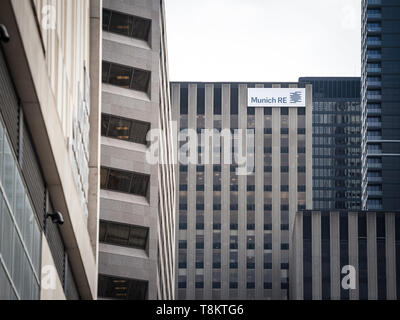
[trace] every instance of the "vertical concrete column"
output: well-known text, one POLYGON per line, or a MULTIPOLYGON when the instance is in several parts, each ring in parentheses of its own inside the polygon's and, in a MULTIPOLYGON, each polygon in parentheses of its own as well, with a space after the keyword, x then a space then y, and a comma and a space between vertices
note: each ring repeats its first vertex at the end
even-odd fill
MULTIPOLYGON (((264 288, 263 283, 263 269, 264 235, 264 159, 264 108, 256 108, 255 121, 256 132, 255 141, 255 244, 256 242, 255 251, 255 284, 256 288, 255 297, 257 299, 263 299, 263 294, 264 288)), ((256 85, 256 88, 263 88, 263 85, 256 85)))
POLYGON ((176 184, 175 182, 177 192, 175 193, 176 209, 176 221, 175 225, 176 241, 174 251, 175 249, 175 264, 174 268, 175 274, 175 286, 176 290, 175 295, 178 299, 178 282, 179 270, 178 266, 179 252, 179 236, 180 232, 179 227, 179 186, 180 182, 179 179, 180 175, 179 164, 179 158, 177 152, 179 148, 179 144, 177 140, 180 129, 180 84, 171 84, 171 93, 172 117, 176 123, 176 135, 172 142, 176 147, 174 156, 176 160, 175 168, 176 176, 176 184))
MULTIPOLYGON (((289 180, 289 220, 290 232, 292 228, 298 207, 298 159, 297 161, 298 153, 298 108, 289 108, 289 173, 290 171, 289 180)), ((290 87, 297 87, 297 85, 290 85, 290 87)), ((291 234, 290 237, 291 240, 291 234)))
MULTIPOLYGON (((205 208, 204 209, 204 262, 204 299, 208 300, 212 300, 212 273, 213 265, 212 267, 213 251, 213 170, 212 155, 213 145, 206 141, 206 148, 208 148, 211 156, 206 160, 205 171, 205 175, 204 204, 205 208)), ((214 96, 214 85, 210 84, 206 84, 205 95, 205 109, 206 119, 205 128, 209 130, 213 130, 213 120, 214 110, 213 106, 214 96)))
POLYGON ((354 212, 348 212, 348 229, 349 235, 348 233, 349 245, 349 264, 355 268, 356 272, 356 289, 350 289, 349 294, 350 300, 359 300, 359 279, 358 250, 358 213, 354 212))
POLYGON ((386 276, 387 298, 389 300, 396 300, 397 296, 396 291, 396 259, 395 236, 395 213, 387 213, 385 217, 386 241, 386 276))
MULTIPOLYGON (((89 136, 90 142, 89 177, 88 213, 88 227, 92 248, 95 255, 96 265, 98 265, 98 245, 100 189, 100 153, 101 121, 101 72, 102 50, 102 0, 90 0, 90 58, 89 65, 91 86, 90 87, 91 111, 89 119, 90 127, 90 132, 89 136)), ((52 36, 54 37, 55 32, 51 32, 52 36)), ((95 291, 97 295, 97 287, 95 291)))
MULTIPOLYGON (((246 262, 247 240, 246 236, 247 214, 247 176, 239 176, 238 179, 238 238, 239 245, 238 254, 239 263, 238 268, 238 286, 239 290, 238 299, 247 299, 246 292, 247 292, 246 285, 246 262)), ((247 129, 247 85, 239 85, 239 119, 238 128, 244 131, 247 129)), ((246 140, 243 139, 242 144, 243 150, 247 150, 246 140)))
POLYGON ((290 264, 290 275, 291 273, 290 286, 291 292, 292 294, 291 299, 302 300, 304 295, 303 278, 303 223, 303 216, 299 213, 295 219, 293 225, 294 227, 292 235, 293 237, 293 251, 292 249, 293 257, 293 263, 290 264))
MULTIPOLYGON (((187 202, 188 206, 187 215, 187 230, 192 232, 187 232, 187 299, 195 299, 195 276, 196 268, 195 264, 196 256, 196 164, 188 164, 188 191, 187 202)), ((189 95, 188 108, 188 128, 192 128, 196 131, 197 125, 196 117, 197 113, 197 84, 189 84, 188 97, 189 95)))
MULTIPOLYGON (((281 299, 281 121, 280 108, 273 108, 272 113, 272 188, 272 299, 281 299)), ((273 88, 280 88, 280 84, 276 85, 273 85, 273 88)))
MULTIPOLYGON (((229 221, 230 219, 230 164, 224 164, 229 162, 222 153, 221 160, 221 168, 222 172, 221 183, 221 256, 221 264, 225 270, 229 271, 229 257, 230 235, 229 221)), ((222 130, 230 130, 230 85, 223 84, 222 87, 222 130)), ((221 277, 221 299, 225 300, 229 298, 229 272, 222 272, 221 277)), ((221 146, 223 152, 226 143, 232 143, 222 139, 221 146)))
POLYGON ((312 220, 311 222, 312 224, 312 300, 322 300, 322 264, 321 253, 322 255, 321 248, 321 211, 317 211, 311 216, 312 220))
POLYGON ((377 250, 376 227, 376 212, 368 212, 367 215, 367 257, 368 263, 367 261, 368 267, 368 300, 377 300, 377 289, 378 291, 377 282, 377 250))
POLYGON ((330 226, 331 248, 330 246, 331 254, 330 264, 331 270, 331 300, 340 300, 341 282, 340 254, 340 243, 339 220, 339 212, 332 212, 330 218, 330 226))

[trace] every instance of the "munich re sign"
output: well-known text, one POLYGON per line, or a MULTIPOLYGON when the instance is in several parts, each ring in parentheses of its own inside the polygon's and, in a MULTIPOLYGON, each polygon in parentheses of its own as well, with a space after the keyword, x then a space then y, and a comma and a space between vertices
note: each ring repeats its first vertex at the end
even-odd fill
POLYGON ((248 88, 248 107, 306 107, 306 88, 248 88))

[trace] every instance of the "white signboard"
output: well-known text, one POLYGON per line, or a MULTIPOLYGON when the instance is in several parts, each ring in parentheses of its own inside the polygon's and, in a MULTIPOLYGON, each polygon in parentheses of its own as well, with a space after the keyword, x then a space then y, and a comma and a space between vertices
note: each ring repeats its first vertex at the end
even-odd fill
POLYGON ((306 88, 248 88, 248 107, 306 107, 306 88))

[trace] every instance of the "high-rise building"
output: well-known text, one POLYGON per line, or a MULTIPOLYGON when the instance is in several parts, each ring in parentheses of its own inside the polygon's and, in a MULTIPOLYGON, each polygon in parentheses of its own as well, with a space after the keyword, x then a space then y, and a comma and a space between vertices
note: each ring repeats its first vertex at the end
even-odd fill
POLYGON ((175 185, 172 155, 171 107, 170 107, 165 28, 164 2, 159 0, 143 0, 103 0, 103 51, 101 143, 101 181, 99 279, 99 299, 174 299, 174 253, 175 185), (162 129, 160 156, 165 164, 154 164, 147 161, 146 156, 149 145, 146 138, 151 129, 162 129))
MULTIPOLYGON (((219 149, 213 139, 213 153, 219 161, 196 161, 177 165, 179 172, 177 179, 177 246, 176 283, 178 299, 288 299, 288 283, 290 227, 298 210, 312 207, 312 89, 310 84, 300 89, 297 83, 171 83, 173 117, 177 122, 178 131, 184 135, 186 129, 199 134, 209 129, 224 137, 219 149), (227 161, 225 151, 240 144, 247 152, 249 174, 238 174, 239 163, 227 161), (275 97, 254 97, 254 102, 269 105, 265 107, 248 107, 248 90, 256 89, 268 88, 268 93, 279 95, 275 97), (304 98, 302 107, 280 107, 277 103, 288 99, 278 94, 290 90, 293 101, 304 98), (236 134, 239 129, 253 131, 253 138, 245 143, 236 134)), ((206 143, 198 150, 202 156, 206 153, 205 149, 206 143)), ((184 148, 185 141, 180 141, 179 148, 184 148)))
POLYGON ((43 1, 6 1, 1 1, 0 20, 1 29, 0 50, 0 299, 34 300, 39 299, 97 299, 97 259, 98 227, 99 168, 100 92, 100 36, 101 32, 99 0, 43 1))
POLYGON ((360 78, 305 77, 299 79, 299 83, 308 83, 313 85, 313 209, 354 209, 361 209, 361 111, 360 90, 361 82, 360 78))
POLYGON ((400 34, 400 2, 393 0, 362 0, 362 7, 362 151, 362 208, 366 210, 378 210, 382 209, 388 211, 400 209, 400 127, 400 34))
POLYGON ((292 241, 292 263, 290 267, 290 298, 296 300, 377 300, 389 300, 400 299, 400 217, 399 212, 349 211, 301 211, 296 216, 292 241))

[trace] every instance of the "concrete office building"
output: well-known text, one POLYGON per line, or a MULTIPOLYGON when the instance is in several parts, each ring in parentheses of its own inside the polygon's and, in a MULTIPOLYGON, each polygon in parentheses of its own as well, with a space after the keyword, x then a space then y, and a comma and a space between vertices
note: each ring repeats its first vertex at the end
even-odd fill
POLYGON ((361 107, 360 90, 361 82, 360 78, 332 77, 306 77, 298 79, 300 83, 310 83, 313 87, 313 209, 332 209, 361 210, 361 107))
POLYGON ((384 210, 388 211, 400 209, 400 198, 399 194, 400 186, 400 93, 400 2, 395 0, 362 0, 362 135, 362 209, 367 210, 384 210))
POLYGON ((5 0, 1 2, 0 19, 1 31, 0 48, 0 299, 34 300, 41 299, 97 299, 97 260, 99 175, 100 81, 100 0, 40 1, 19 1, 5 0), (65 224, 60 225, 61 214, 65 224))
POLYGON ((400 216, 398 212, 348 211, 304 211, 297 214, 295 221, 292 242, 292 263, 290 267, 290 283, 291 299, 306 300, 310 299, 319 300, 323 299, 342 300, 351 300, 400 299, 400 216), (341 283, 350 284, 349 278, 343 279, 348 275, 353 277, 353 286, 349 289, 344 288, 341 283), (349 265, 355 268, 351 273, 344 267, 349 265))
POLYGON ((100 242, 99 271, 99 299, 174 299, 174 272, 173 265, 174 257, 175 185, 172 147, 171 114, 167 62, 164 2, 159 0, 103 0, 103 62, 101 164, 100 242), (146 137, 150 129, 163 129, 160 155, 169 165, 150 164, 146 159, 148 148, 146 137))
MULTIPOLYGON (((305 88, 304 107, 248 107, 248 88, 298 88, 298 83, 171 83, 173 117, 177 122, 178 130, 193 129, 199 133, 204 129, 215 129, 219 132, 241 129, 252 129, 255 133, 255 150, 250 147, 246 157, 254 159, 255 168, 250 175, 237 175, 237 164, 228 164, 224 161, 218 163, 178 165, 179 175, 176 182, 179 189, 177 196, 177 255, 176 276, 177 299, 288 299, 288 282, 290 226, 294 221, 295 214, 300 208, 312 208, 312 89, 309 84, 305 88)), ((213 150, 218 155, 229 142, 229 138, 221 150, 213 150)))

